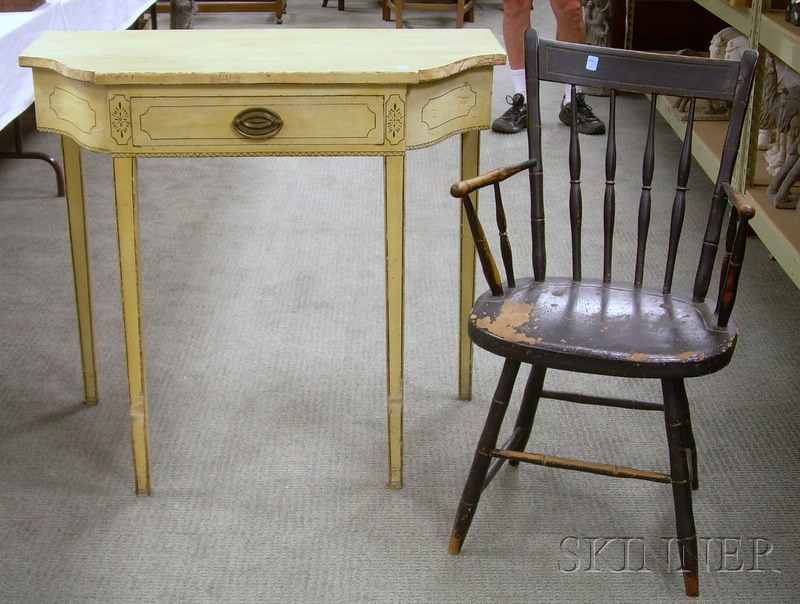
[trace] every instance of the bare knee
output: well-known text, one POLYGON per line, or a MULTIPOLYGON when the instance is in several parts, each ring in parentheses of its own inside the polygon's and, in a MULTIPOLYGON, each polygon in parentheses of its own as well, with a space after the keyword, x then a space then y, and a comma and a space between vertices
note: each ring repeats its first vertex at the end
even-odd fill
POLYGON ((578 42, 585 42, 585 26, 584 21, 583 8, 580 0, 551 0, 552 9, 557 22, 558 38, 565 41, 578 42))
POLYGON ((532 9, 532 0, 504 0, 503 7, 504 18, 509 19, 516 22, 523 21, 530 23, 530 13, 532 9))
POLYGON ((562 25, 569 28, 583 28, 583 7, 580 0, 551 0, 550 4, 553 8, 553 13, 559 26, 562 25))

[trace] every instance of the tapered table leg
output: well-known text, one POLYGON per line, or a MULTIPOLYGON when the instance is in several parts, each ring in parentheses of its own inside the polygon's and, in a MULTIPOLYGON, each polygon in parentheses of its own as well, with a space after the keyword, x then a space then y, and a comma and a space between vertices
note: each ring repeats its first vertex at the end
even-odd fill
MULTIPOLYGON (((461 215, 460 260, 460 292, 459 315, 459 399, 469 400, 472 396, 472 373, 473 347, 467 332, 467 320, 475 299, 475 281, 476 257, 474 244, 464 211, 462 206, 461 215)), ((461 179, 467 179, 478 175, 479 167, 480 131, 475 130, 462 133, 461 138, 461 179)), ((473 194, 473 200, 477 208, 478 199, 477 192, 473 194)))
POLYGON ((386 271, 387 385, 388 413, 389 488, 402 489, 403 481, 403 307, 404 285, 404 189, 405 155, 384 156, 386 271))
POLYGON ((69 137, 63 136, 62 143, 64 171, 66 176, 66 196, 76 303, 81 357, 85 394, 84 402, 88 405, 96 405, 98 401, 98 365, 95 340, 89 259, 82 159, 80 147, 69 137))
POLYGON ((136 493, 140 495, 150 495, 150 473, 147 400, 143 330, 137 187, 137 166, 135 158, 114 158, 113 162, 120 264, 122 305, 129 393, 130 416, 136 493))

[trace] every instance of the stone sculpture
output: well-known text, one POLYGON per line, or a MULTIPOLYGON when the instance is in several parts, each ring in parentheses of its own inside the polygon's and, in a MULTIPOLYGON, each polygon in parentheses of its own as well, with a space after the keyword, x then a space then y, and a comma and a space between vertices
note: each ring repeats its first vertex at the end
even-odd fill
POLYGON ((779 208, 796 208, 798 200, 798 193, 792 194, 791 188, 797 181, 800 176, 800 152, 798 148, 800 129, 800 85, 780 90, 775 103, 775 130, 778 136, 776 144, 786 150, 782 161, 772 175, 773 179, 767 189, 767 197, 772 204, 779 208))
POLYGON ((195 7, 195 0, 170 0, 170 29, 192 29, 192 18, 195 7))

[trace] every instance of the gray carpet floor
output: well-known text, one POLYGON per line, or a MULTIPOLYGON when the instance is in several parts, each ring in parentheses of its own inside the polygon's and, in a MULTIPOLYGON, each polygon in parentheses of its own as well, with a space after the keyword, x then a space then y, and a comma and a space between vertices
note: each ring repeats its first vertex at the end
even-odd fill
MULTIPOLYGON (((386 489, 382 178, 380 158, 254 158, 140 161, 142 243, 154 490, 148 499, 133 496, 110 158, 85 154, 100 365, 101 405, 83 407, 64 202, 56 196, 51 171, 43 162, 0 160, 0 601, 16 603, 235 602, 667 602, 684 600, 676 559, 670 487, 538 468, 506 469, 486 493, 461 556, 446 553, 450 526, 499 367, 498 359, 476 352, 473 402, 456 400, 458 204, 447 193, 458 172, 456 139, 408 154, 406 290, 405 444, 406 484, 401 492, 386 489)), ((798 453, 800 440, 798 326, 799 292, 756 238, 751 239, 736 315, 742 334, 731 367, 688 384, 702 468, 694 509, 701 542, 701 600, 711 602, 795 602, 799 596, 798 453)), ((534 437, 541 450, 663 469, 667 460, 663 424, 659 415, 543 403, 534 437)), ((199 14, 195 27, 387 27, 374 0, 348 0, 346 13, 310 0, 292 0, 282 26, 271 17, 252 13, 199 14)), ((526 137, 486 133, 481 136, 484 169, 524 159, 526 137)), ((640 133, 647 102, 634 96, 623 99, 622 155, 640 133)), ((501 39, 501 4, 483 2, 471 27, 489 27, 501 39)), ((38 132, 27 117, 25 146, 59 154, 59 138, 38 132)), ((452 16, 409 11, 408 27, 451 27, 452 16)), ((496 68, 495 115, 503 110, 511 82, 506 67, 496 68)), ((534 23, 544 35, 554 35, 553 15, 545 2, 534 10, 534 23)), ((656 384, 609 384, 611 391, 654 397, 656 384)), ((677 154, 679 140, 662 124, 658 153, 677 154)), ((564 136, 556 116, 560 92, 556 86, 546 136, 564 136)), ((519 240, 524 240, 524 182, 508 211, 521 216, 519 240)), ((706 195, 711 184, 696 166, 690 188, 706 195)), ((687 229, 702 229, 701 208, 689 206, 687 229)), ((550 220, 550 237, 562 237, 567 226, 550 220)), ((556 374, 553 379, 583 388, 582 380, 556 374)), ((586 172, 586 183, 603 182, 600 172, 586 172)), ((641 167, 622 170, 635 182, 641 167)), ((590 100, 602 116, 605 99, 590 100)))

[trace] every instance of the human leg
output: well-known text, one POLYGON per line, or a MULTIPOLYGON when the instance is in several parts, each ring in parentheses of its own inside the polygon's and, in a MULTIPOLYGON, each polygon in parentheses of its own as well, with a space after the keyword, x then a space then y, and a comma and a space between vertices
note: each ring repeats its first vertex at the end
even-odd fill
MULTIPOLYGON (((556 39, 560 41, 579 43, 586 43, 586 28, 581 0, 551 0, 551 5, 556 21, 556 39)), ((585 134, 603 134, 605 130, 605 125, 593 112, 592 108, 586 103, 583 93, 579 92, 576 96, 577 119, 579 132, 585 134)), ((572 111, 571 91, 569 86, 565 86, 565 92, 561 105, 559 116, 560 121, 568 125, 571 123, 572 111)))
POLYGON ((503 11, 503 37, 514 89, 514 95, 508 95, 506 99, 510 106, 506 112, 492 123, 492 130, 501 133, 515 133, 525 129, 527 122, 527 105, 525 99, 524 44, 524 32, 530 28, 530 13, 532 9, 532 0, 504 0, 503 11))
MULTIPOLYGON (((506 96, 510 108, 492 123, 492 130, 501 133, 515 133, 527 128, 527 104, 525 96, 524 49, 524 33, 531 25, 532 0, 504 0, 503 9, 503 36, 515 94, 506 96)), ((549 0, 556 20, 556 39, 564 42, 586 43, 586 28, 581 0, 549 0)), ((575 103, 578 123, 578 131, 585 134, 601 134, 605 132, 605 125, 593 112, 591 107, 586 103, 583 93, 578 93, 575 103)), ((565 86, 565 94, 562 100, 559 119, 566 124, 571 123, 572 107, 569 86, 565 86)))
POLYGON ((530 16, 532 8, 532 0, 503 0, 503 39, 510 69, 524 69, 524 32, 532 26, 530 16))
POLYGON ((556 20, 556 39, 563 42, 586 43, 586 30, 582 5, 581 0, 550 0, 551 7, 556 20))

